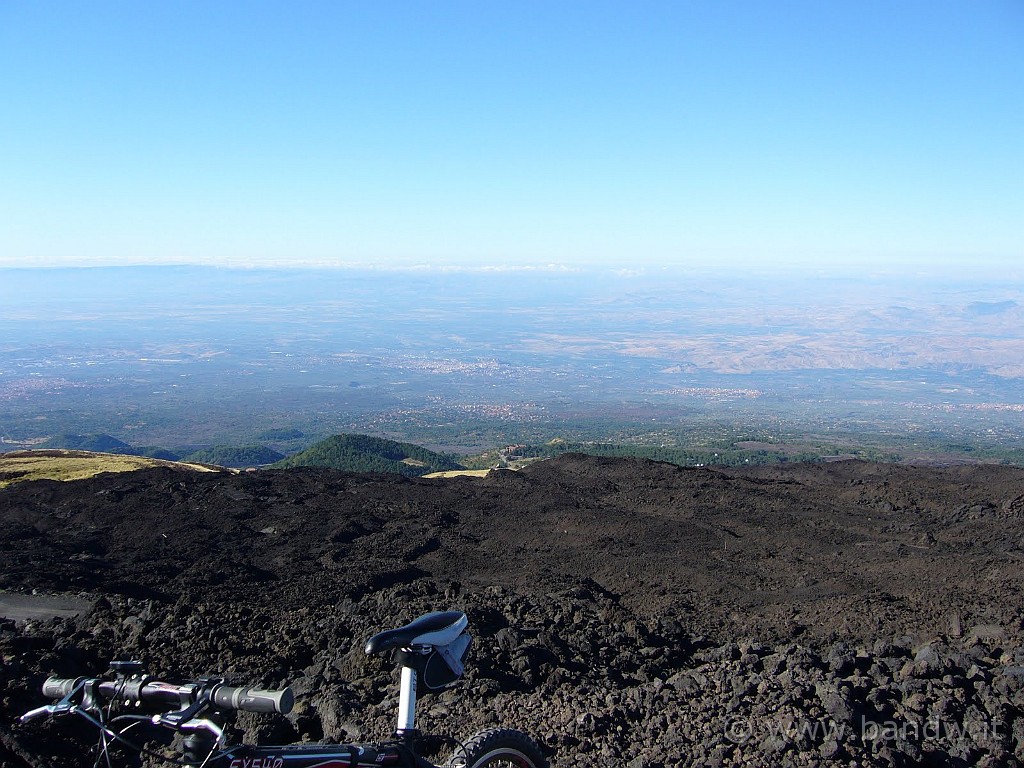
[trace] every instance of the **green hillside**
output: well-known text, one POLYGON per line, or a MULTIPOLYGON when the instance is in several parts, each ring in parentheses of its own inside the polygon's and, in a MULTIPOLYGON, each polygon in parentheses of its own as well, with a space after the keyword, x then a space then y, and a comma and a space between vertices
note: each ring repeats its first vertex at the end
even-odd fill
POLYGON ((220 445, 190 453, 185 457, 186 461, 203 463, 235 468, 260 466, 274 463, 284 458, 283 454, 268 447, 256 444, 257 445, 220 445))
POLYGON ((301 452, 276 463, 273 467, 284 468, 304 466, 328 467, 350 471, 392 473, 408 476, 419 476, 433 472, 454 470, 462 468, 452 457, 434 452, 416 445, 358 434, 341 434, 326 439, 301 452))

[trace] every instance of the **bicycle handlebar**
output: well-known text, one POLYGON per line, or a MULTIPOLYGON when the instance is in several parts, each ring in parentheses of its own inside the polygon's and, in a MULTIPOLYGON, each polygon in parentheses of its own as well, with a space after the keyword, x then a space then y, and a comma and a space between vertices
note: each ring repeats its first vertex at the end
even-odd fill
POLYGON ((266 690, 247 687, 233 687, 225 685, 217 685, 212 692, 211 699, 216 708, 241 710, 250 712, 287 714, 291 711, 294 704, 294 696, 290 686, 280 690, 266 690))
POLYGON ((66 697, 81 683, 88 679, 83 677, 65 679, 50 677, 45 680, 42 687, 42 691, 43 695, 49 698, 60 699, 66 697))
MULTIPOLYGON (((96 680, 98 693, 105 698, 126 701, 136 701, 174 703, 184 706, 195 702, 203 692, 207 693, 214 708, 239 710, 260 713, 289 714, 294 704, 294 696, 290 686, 280 690, 267 690, 250 687, 238 687, 215 683, 210 684, 196 683, 176 684, 154 680, 135 682, 131 680, 96 680)), ((81 678, 48 678, 41 688, 45 696, 56 699, 65 698, 81 685, 91 681, 81 678)))

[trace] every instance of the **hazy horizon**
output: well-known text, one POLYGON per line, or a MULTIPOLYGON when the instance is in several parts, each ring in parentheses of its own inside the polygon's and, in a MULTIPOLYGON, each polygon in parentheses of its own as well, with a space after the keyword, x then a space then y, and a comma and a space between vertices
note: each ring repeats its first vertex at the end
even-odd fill
POLYGON ((13 272, 20 271, 107 270, 126 274, 134 270, 188 268, 243 272, 252 271, 351 273, 394 273, 400 275, 434 274, 439 275, 542 275, 586 278, 598 275, 632 279, 648 278, 663 275, 678 277, 688 274, 743 279, 830 279, 899 281, 927 279, 998 282, 1008 290, 1024 290, 1024 262, 1010 258, 891 261, 884 259, 817 263, 787 262, 734 264, 708 262, 651 264, 623 263, 550 263, 542 264, 486 263, 466 264, 439 262, 324 262, 293 260, 258 262, 211 263, 180 261, 134 263, 108 262, 80 264, 7 264, 0 256, 0 271, 13 272))

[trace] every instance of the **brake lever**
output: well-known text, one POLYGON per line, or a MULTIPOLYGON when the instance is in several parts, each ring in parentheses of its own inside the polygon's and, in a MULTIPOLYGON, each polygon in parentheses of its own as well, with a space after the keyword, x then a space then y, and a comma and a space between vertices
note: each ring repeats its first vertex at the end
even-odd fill
POLYGON ((200 714, 209 707, 209 698, 206 692, 202 691, 196 700, 186 708, 176 711, 153 716, 152 721, 156 724, 171 728, 180 728, 186 723, 193 721, 200 714))
POLYGON ((164 722, 165 716, 155 715, 151 721, 156 725, 161 725, 181 731, 199 731, 204 730, 209 732, 215 736, 215 742, 220 745, 223 741, 223 729, 211 720, 204 718, 194 718, 184 722, 164 722))
POLYGON ((75 705, 68 703, 61 702, 56 704, 43 706, 29 711, 20 716, 17 720, 21 723, 27 723, 45 715, 51 716, 57 716, 67 714, 71 712, 75 705))
POLYGON ((44 705, 44 706, 31 710, 21 715, 17 720, 21 723, 27 723, 44 715, 53 715, 56 709, 55 705, 44 705))

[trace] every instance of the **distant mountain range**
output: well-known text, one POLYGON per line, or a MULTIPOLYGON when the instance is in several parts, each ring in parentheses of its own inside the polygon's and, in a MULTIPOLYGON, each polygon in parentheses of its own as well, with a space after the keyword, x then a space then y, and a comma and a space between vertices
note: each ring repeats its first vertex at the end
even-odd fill
POLYGON ((872 461, 930 463, 962 463, 991 462, 1024 465, 1024 450, 1011 448, 979 450, 938 440, 929 443, 853 442, 825 437, 779 440, 771 437, 741 434, 721 437, 712 444, 663 446, 621 442, 551 440, 541 444, 518 444, 465 456, 435 452, 419 445, 365 435, 344 433, 329 437, 286 457, 281 443, 232 444, 170 450, 154 447, 136 447, 108 434, 63 434, 31 447, 105 453, 205 464, 234 469, 259 468, 325 467, 347 471, 387 473, 413 477, 438 472, 487 469, 498 467, 518 469, 530 463, 572 452, 602 457, 621 457, 650 459, 686 466, 731 466, 830 461, 842 458, 858 458, 872 461))
POLYGON ((37 448, 46 449, 61 449, 113 453, 134 455, 138 449, 125 442, 107 434, 90 434, 86 435, 72 434, 63 434, 51 438, 40 444, 37 448))
POLYGON ((34 447, 41 449, 54 449, 95 452, 146 457, 170 461, 198 462, 232 468, 251 467, 271 464, 284 458, 284 454, 262 444, 242 445, 217 445, 197 450, 173 451, 157 447, 137 447, 108 434, 62 434, 51 438, 34 447))
MULTIPOLYGON (((140 456, 170 461, 177 461, 183 458, 180 454, 158 447, 150 446, 136 447, 108 434, 63 434, 52 437, 34 447, 41 449, 59 449, 107 453, 140 456)), ((194 459, 199 462, 203 459, 194 459)))
POLYGON ((434 452, 417 445, 357 434, 340 434, 325 439, 296 454, 288 457, 268 446, 260 444, 236 445, 217 445, 195 451, 179 453, 157 448, 138 448, 108 434, 64 434, 52 438, 36 447, 44 449, 61 449, 141 456, 177 461, 196 462, 234 468, 269 466, 280 468, 307 466, 326 467, 350 471, 391 473, 417 477, 431 472, 456 470, 463 468, 454 457, 434 452))

